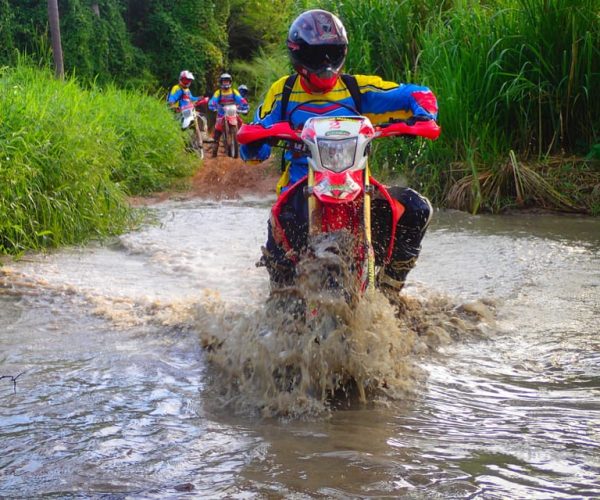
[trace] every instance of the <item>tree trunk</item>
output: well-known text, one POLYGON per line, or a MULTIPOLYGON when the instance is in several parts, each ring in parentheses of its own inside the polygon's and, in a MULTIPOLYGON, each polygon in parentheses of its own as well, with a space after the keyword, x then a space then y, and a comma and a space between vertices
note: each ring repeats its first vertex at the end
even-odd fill
POLYGON ((63 80, 64 78, 64 69, 62 48, 60 30, 58 4, 58 0, 48 0, 48 14, 52 44, 54 62, 55 66, 55 74, 57 78, 63 80))
POLYGON ((99 6, 98 2, 93 2, 91 7, 92 9, 92 10, 97 17, 100 17, 100 13, 99 6))

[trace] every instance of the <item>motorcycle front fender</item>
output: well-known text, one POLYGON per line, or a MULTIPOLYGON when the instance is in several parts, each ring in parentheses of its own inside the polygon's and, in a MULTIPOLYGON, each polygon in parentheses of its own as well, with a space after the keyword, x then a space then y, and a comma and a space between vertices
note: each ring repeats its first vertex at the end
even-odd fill
POLYGON ((352 202, 364 191, 363 171, 344 172, 342 173, 324 172, 314 172, 314 183, 312 192, 320 202, 328 204, 342 204, 352 202))
POLYGON ((181 126, 182 129, 184 130, 188 128, 193 124, 194 118, 192 117, 188 118, 186 118, 182 119, 181 126))

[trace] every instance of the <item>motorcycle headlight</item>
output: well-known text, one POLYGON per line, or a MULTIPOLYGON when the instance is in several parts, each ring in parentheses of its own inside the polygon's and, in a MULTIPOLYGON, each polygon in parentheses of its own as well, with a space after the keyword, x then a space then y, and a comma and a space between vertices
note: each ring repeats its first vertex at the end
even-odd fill
POLYGON ((341 172, 353 166, 357 147, 357 137, 339 140, 318 139, 318 147, 322 166, 327 169, 337 173, 341 172))

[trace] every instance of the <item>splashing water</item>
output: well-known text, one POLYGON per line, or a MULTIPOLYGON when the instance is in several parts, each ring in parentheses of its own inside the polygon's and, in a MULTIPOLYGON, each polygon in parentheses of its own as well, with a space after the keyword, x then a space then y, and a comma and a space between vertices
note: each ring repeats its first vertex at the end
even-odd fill
POLYGON ((220 396, 219 405, 230 406, 239 412, 258 412, 263 416, 313 417, 327 414, 334 407, 355 405, 364 391, 369 402, 378 403, 411 397, 425 375, 419 366, 419 360, 440 345, 468 335, 481 335, 489 323, 490 308, 484 304, 457 307, 441 295, 424 300, 403 296, 397 306, 392 306, 382 294, 377 291, 365 296, 352 311, 345 303, 327 303, 328 314, 320 314, 321 320, 306 322, 290 311, 285 302, 275 298, 252 311, 228 310, 225 303, 218 301, 203 305, 198 312, 197 326, 203 345, 214 368, 210 392, 220 396))

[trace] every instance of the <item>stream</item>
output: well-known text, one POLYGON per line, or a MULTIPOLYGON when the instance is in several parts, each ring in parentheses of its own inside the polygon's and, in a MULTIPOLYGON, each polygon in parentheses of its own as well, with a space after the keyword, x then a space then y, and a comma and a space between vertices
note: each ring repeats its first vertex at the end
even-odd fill
POLYGON ((354 333, 357 342, 372 342, 371 357, 352 358, 368 376, 385 380, 388 388, 365 404, 354 401, 323 401, 312 394, 275 393, 260 377, 261 363, 273 362, 290 336, 285 326, 267 326, 268 273, 255 265, 264 242, 270 200, 246 199, 229 201, 186 200, 160 203, 150 207, 155 222, 108 242, 23 257, 0 266, 0 377, 0 459, 0 498, 390 498, 575 499, 600 497, 600 219, 561 215, 474 216, 454 211, 436 211, 416 268, 410 273, 405 291, 411 321, 397 323, 391 307, 380 297, 362 311, 354 333), (254 372, 243 385, 237 378, 245 360, 252 358, 254 372))

